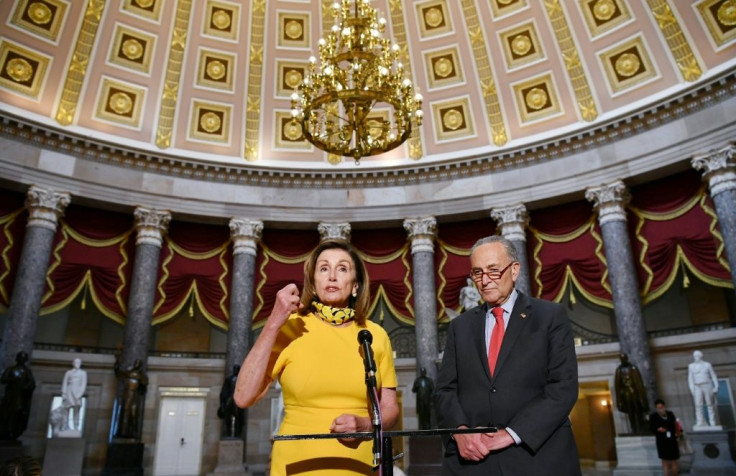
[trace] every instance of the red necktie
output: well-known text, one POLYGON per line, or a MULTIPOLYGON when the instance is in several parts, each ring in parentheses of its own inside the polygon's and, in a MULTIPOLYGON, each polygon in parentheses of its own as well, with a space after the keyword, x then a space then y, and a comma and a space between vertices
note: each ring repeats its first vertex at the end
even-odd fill
POLYGON ((492 313, 495 318, 495 325, 492 332, 490 340, 488 357, 489 367, 492 377, 494 372, 504 334, 503 308, 499 306, 492 309, 492 313))

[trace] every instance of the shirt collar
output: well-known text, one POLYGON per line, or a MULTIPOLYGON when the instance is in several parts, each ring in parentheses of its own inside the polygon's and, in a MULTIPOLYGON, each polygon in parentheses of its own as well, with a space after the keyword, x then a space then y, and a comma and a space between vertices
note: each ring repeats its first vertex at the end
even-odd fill
MULTIPOLYGON (((508 320, 508 317, 511 313, 514 307, 516 301, 518 297, 518 291, 514 288, 507 301, 503 304, 501 306, 504 311, 504 320, 508 320)), ((492 306, 488 303, 487 311, 487 315, 491 315, 491 310, 497 306, 492 306)))

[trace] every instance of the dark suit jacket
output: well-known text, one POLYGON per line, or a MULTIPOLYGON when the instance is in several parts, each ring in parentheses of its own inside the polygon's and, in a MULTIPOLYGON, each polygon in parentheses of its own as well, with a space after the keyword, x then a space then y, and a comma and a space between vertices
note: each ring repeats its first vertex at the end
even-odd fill
POLYGON ((549 475, 572 476, 581 474, 577 450, 568 416, 578 397, 577 362, 569 319, 561 305, 529 297, 519 293, 507 326, 493 379, 488 368, 485 335, 484 319, 488 306, 482 305, 463 313, 450 322, 445 350, 437 380, 436 403, 441 428, 488 426, 510 427, 523 442, 493 453, 477 464, 460 458, 454 439, 446 440, 443 475, 549 475))

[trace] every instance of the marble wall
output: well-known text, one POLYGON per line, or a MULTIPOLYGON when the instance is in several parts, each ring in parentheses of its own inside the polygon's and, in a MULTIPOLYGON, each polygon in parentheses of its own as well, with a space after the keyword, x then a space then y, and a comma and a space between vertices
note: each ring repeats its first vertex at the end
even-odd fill
MULTIPOLYGON (((114 396, 113 356, 105 354, 76 353, 36 350, 32 353, 31 366, 37 383, 29 426, 21 439, 29 454, 42 460, 45 451, 48 413, 53 396, 59 394, 62 377, 75 357, 80 357, 88 376, 86 421, 84 427, 86 445, 84 467, 85 474, 97 474, 104 465, 114 396)), ((224 372, 224 360, 163 357, 150 357, 149 362, 149 386, 146 398, 143 437, 145 445, 144 462, 147 474, 152 471, 160 409, 159 388, 168 387, 209 389, 206 402, 201 474, 215 469, 220 433, 220 421, 216 415, 224 372)), ((736 328, 655 338, 651 342, 660 396, 666 400, 668 407, 683 421, 686 431, 694 425, 694 411, 687 383, 687 366, 692 360, 692 352, 697 349, 703 352, 705 360, 711 362, 719 378, 727 379, 733 392, 736 388, 736 328)), ((613 388, 613 375, 619 363, 619 348, 617 343, 577 347, 581 388, 580 406, 574 412, 592 405, 584 388, 613 388)), ((252 471, 258 473, 267 471, 271 441, 271 403, 278 395, 277 389, 271 388, 264 398, 249 410, 247 447, 247 460, 252 471)), ((411 390, 416 374, 415 359, 403 358, 395 360, 402 406, 402 429, 418 428, 415 397, 411 390)), ((627 432, 627 416, 615 409, 615 395, 610 395, 616 433, 627 432)), ((605 448, 589 448, 581 441, 581 450, 586 450, 596 459, 604 457, 605 448)), ((411 462, 411 448, 405 448, 404 468, 411 462)), ((593 421, 588 414, 582 420, 593 421)))

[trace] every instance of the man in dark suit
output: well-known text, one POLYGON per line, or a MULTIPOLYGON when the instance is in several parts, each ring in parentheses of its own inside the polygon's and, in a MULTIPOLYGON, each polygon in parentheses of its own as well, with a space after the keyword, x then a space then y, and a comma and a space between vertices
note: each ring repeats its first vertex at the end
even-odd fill
POLYGON ((445 351, 437 379, 436 400, 440 426, 446 428, 499 427, 496 433, 457 434, 446 441, 442 475, 549 475, 572 476, 581 474, 577 450, 568 416, 578 397, 577 363, 571 327, 564 308, 557 304, 529 297, 515 290, 514 285, 521 268, 512 242, 498 236, 480 239, 471 250, 471 276, 486 303, 462 313, 450 323, 445 351))

